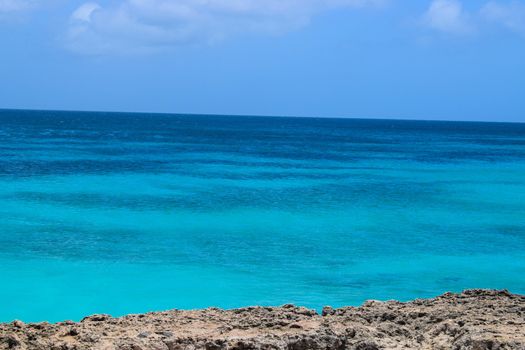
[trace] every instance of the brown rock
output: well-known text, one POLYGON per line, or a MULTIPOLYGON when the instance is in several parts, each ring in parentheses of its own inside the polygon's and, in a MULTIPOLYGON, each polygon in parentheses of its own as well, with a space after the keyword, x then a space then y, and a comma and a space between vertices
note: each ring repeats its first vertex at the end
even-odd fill
POLYGON ((361 307, 349 307, 336 309, 325 307, 321 316, 312 310, 288 304, 281 307, 252 307, 234 310, 209 309, 189 311, 176 310, 115 318, 108 315, 96 315, 87 317, 77 323, 72 322, 27 324, 17 321, 0 325, 0 350, 46 350, 50 349, 71 350, 103 349, 152 350, 304 350, 312 349, 339 350, 422 349, 493 350, 525 349, 525 296, 514 295, 507 291, 470 290, 459 294, 448 293, 433 299, 419 299, 409 303, 369 301, 361 307))

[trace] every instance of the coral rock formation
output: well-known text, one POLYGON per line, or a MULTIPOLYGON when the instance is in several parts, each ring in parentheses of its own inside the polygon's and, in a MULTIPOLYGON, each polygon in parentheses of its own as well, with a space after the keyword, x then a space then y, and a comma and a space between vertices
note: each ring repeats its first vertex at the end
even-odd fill
POLYGON ((513 295, 506 291, 471 290, 458 294, 447 293, 432 299, 420 299, 407 303, 370 301, 359 307, 332 308, 326 306, 320 316, 316 311, 290 305, 279 307, 251 307, 233 310, 210 309, 190 311, 175 310, 114 318, 107 315, 90 316, 77 323, 73 322, 25 324, 19 321, 0 325, 0 349, 31 350, 115 349, 124 350, 222 350, 275 349, 298 350, 314 349, 335 350, 420 349, 491 350, 518 349, 525 350, 525 296, 513 295))

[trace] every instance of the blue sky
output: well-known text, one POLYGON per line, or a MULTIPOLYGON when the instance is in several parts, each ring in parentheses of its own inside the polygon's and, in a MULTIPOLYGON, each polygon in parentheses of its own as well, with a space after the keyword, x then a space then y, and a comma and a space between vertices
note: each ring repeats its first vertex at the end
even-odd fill
POLYGON ((94 2, 71 0, 0 0, 0 108, 15 108, 229 114, 282 115, 305 116, 512 121, 525 121, 525 0, 424 0, 412 1, 390 0, 109 0, 94 2))

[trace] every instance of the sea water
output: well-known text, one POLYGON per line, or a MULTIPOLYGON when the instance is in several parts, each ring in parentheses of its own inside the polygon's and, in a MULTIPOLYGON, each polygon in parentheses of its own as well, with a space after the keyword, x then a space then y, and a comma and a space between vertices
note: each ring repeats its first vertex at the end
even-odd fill
POLYGON ((294 303, 318 309, 325 305, 357 305, 368 299, 411 299, 471 288, 505 288, 525 294, 525 124, 302 118, 290 118, 14 111, 0 111, 0 321, 42 321, 77 320, 94 312, 118 315, 176 308, 234 307, 294 303))

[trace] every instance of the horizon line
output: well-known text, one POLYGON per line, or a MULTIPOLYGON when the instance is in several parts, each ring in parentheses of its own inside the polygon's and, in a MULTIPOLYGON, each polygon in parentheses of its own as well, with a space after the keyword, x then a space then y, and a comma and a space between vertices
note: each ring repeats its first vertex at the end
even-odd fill
POLYGON ((342 116, 311 116, 289 115, 273 115, 251 114, 222 114, 192 113, 170 112, 129 111, 79 110, 60 109, 6 108, 0 108, 0 112, 5 111, 17 111, 40 112, 77 113, 92 113, 137 114, 161 115, 174 116, 192 116, 197 117, 201 116, 218 117, 272 118, 283 118, 306 119, 323 119, 364 120, 387 121, 406 121, 429 122, 447 122, 470 123, 489 123, 512 124, 524 124, 525 121, 506 121, 484 120, 463 120, 441 119, 419 119, 404 117, 396 117, 392 118, 382 117, 364 117, 342 116))

